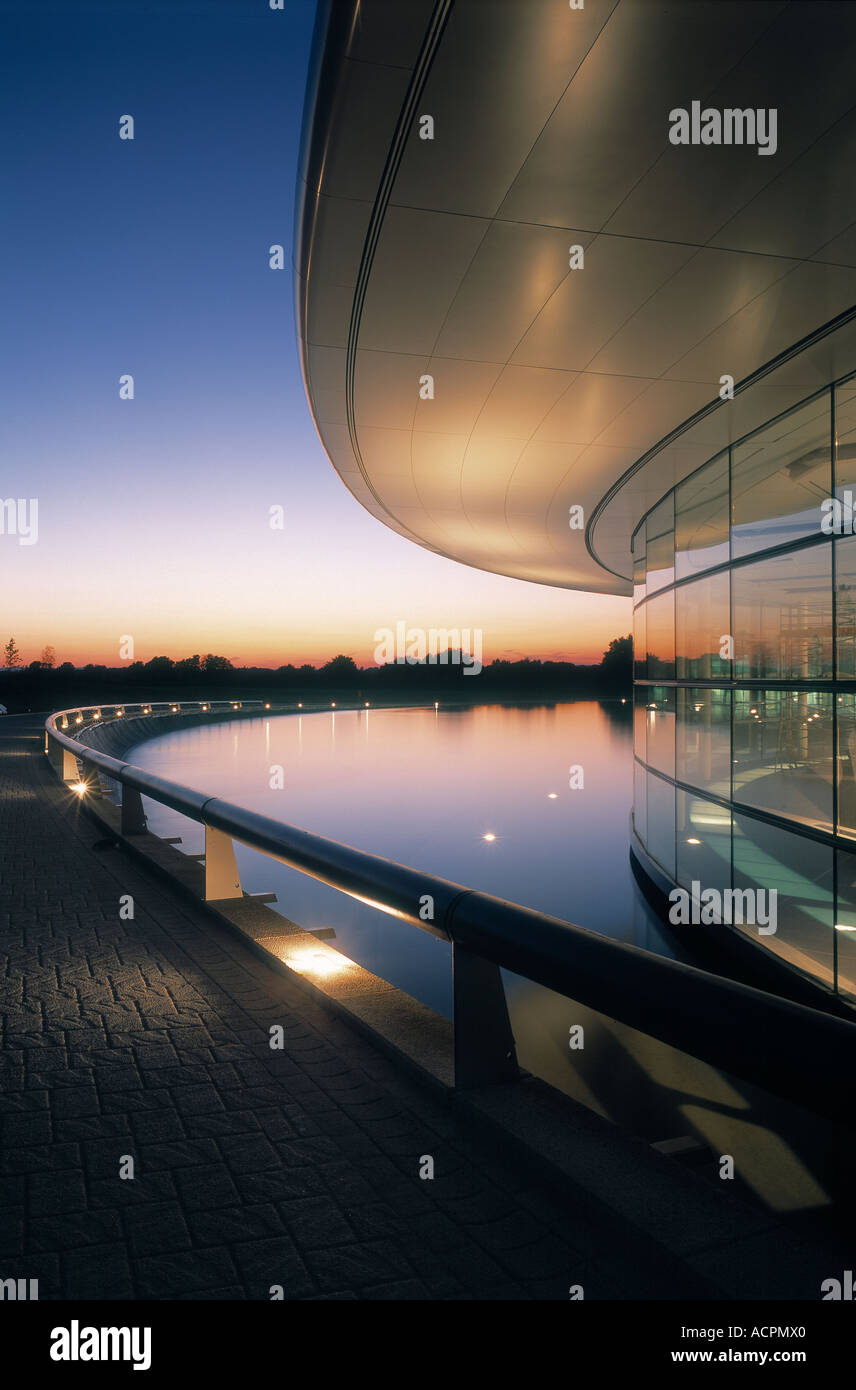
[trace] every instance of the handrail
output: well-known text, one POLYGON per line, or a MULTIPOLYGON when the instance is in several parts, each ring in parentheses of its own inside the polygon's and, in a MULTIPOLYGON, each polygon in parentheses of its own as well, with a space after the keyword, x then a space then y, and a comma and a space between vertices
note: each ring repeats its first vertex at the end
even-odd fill
POLYGON ((344 844, 171 781, 85 745, 56 727, 58 720, 104 708, 96 706, 49 716, 45 736, 135 794, 147 796, 217 833, 263 853, 339 891, 450 942, 463 963, 469 957, 513 972, 778 1096, 840 1118, 856 1067, 856 1023, 609 938, 584 928, 344 844))

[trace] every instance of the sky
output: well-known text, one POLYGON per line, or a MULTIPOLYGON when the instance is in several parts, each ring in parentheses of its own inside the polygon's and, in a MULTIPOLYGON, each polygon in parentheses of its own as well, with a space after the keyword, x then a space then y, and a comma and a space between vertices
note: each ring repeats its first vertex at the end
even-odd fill
POLYGON ((214 651, 241 665, 319 664, 340 652, 370 665, 378 628, 481 628, 485 660, 526 656, 591 662, 631 625, 629 600, 556 589, 478 571, 425 551, 367 514, 340 481, 317 437, 303 389, 294 328, 291 247, 295 183, 314 0, 288 0, 283 12, 253 0, 0 0, 0 282, 3 409, 0 413, 0 500, 24 499, 26 527, 39 503, 31 543, 6 522, 0 535, 0 644, 13 635, 26 663, 51 643, 59 661, 106 663, 214 651), (286 270, 270 270, 268 248, 278 242, 286 249, 286 270), (134 118, 134 140, 119 139, 120 117, 134 118), (134 400, 120 399, 120 377, 133 375, 134 400), (270 529, 271 507, 283 508, 283 529, 270 529))

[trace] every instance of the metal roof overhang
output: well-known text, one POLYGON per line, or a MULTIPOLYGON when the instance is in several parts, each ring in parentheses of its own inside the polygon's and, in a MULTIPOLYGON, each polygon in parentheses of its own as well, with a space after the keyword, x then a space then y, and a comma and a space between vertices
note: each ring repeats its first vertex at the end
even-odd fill
POLYGON ((322 442, 344 482, 371 513, 428 549, 482 569, 572 589, 629 594, 629 535, 646 506, 730 440, 856 364, 856 341, 847 316, 856 304, 856 113, 856 4, 724 0, 587 0, 582 11, 552 0, 327 0, 321 3, 308 90, 295 246, 297 324, 307 394, 322 442), (669 111, 697 100, 709 108, 776 108, 777 152, 761 156, 754 146, 675 146, 669 143, 669 111), (720 380, 728 373, 739 386, 733 402, 719 401, 720 380), (569 528, 569 506, 583 506, 587 529, 569 528), (584 247, 584 269, 569 268, 570 246, 584 247), (434 117, 434 139, 418 135, 422 115, 434 117), (434 378, 434 399, 420 399, 419 380, 434 378))

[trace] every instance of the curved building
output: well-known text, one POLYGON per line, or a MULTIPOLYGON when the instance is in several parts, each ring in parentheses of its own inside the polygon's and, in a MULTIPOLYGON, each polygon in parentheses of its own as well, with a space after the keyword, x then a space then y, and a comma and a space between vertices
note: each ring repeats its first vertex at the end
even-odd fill
POLYGON ((336 0, 320 4, 307 104, 296 231, 296 315, 307 395, 324 448, 347 486, 372 513, 416 543, 470 565, 565 588, 634 596, 636 763, 634 854, 660 889, 777 890, 777 930, 735 921, 732 930, 823 989, 852 996, 856 987, 856 716, 856 538, 844 532, 856 479, 856 258, 855 107, 856 5, 652 0, 481 0, 336 0))

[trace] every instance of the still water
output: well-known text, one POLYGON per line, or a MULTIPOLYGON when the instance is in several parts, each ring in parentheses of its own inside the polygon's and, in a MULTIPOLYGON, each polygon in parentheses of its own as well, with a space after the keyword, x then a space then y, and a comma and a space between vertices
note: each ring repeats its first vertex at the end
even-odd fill
MULTIPOLYGON (((339 841, 552 914, 608 936, 666 955, 675 953, 669 936, 644 902, 629 870, 628 821, 632 797, 632 706, 614 702, 363 710, 274 716, 172 732, 139 745, 129 757, 147 770, 339 841)), ((305 929, 334 928, 337 937, 328 944, 448 1017, 451 1012, 450 950, 445 943, 237 844, 241 880, 246 891, 276 891, 278 909, 305 929)), ((536 1020, 550 1007, 565 1011, 566 1001, 508 974, 505 985, 522 1063, 560 1085, 536 1020)), ((198 853, 204 848, 202 828, 166 808, 146 802, 150 829, 157 835, 181 835, 183 852, 198 853)), ((565 1027, 559 1053, 567 1050, 565 1027)))

